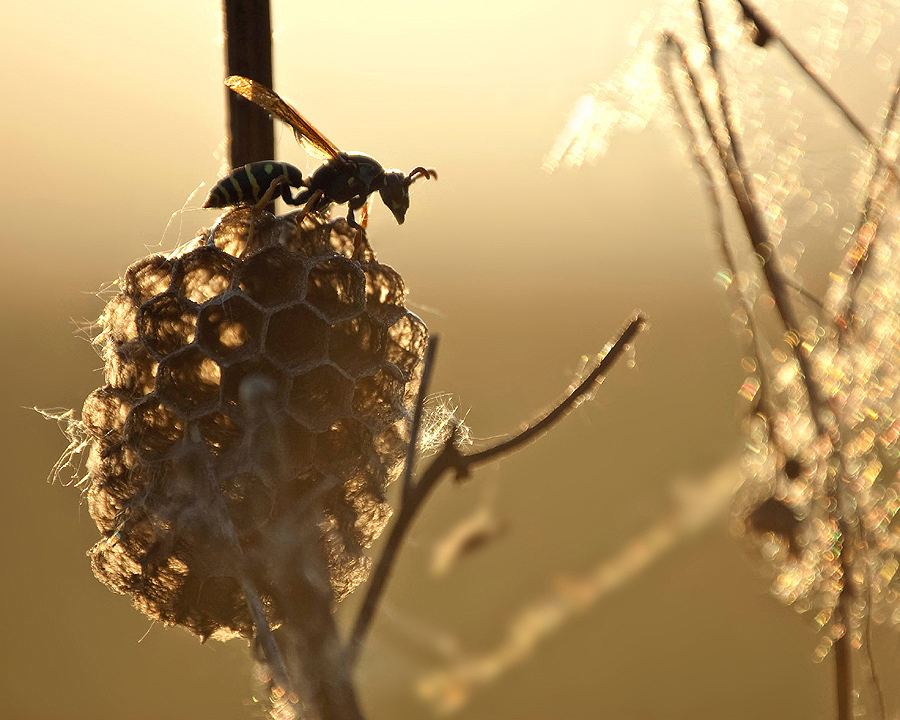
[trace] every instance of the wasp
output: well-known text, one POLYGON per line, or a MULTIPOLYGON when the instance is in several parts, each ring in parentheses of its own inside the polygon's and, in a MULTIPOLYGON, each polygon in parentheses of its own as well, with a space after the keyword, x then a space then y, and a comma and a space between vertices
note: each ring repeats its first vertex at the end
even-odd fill
POLYGON ((235 169, 212 189, 203 207, 224 207, 244 203, 264 206, 278 193, 288 205, 307 205, 306 211, 324 210, 331 203, 348 205, 347 221, 353 226, 360 227, 355 221, 354 213, 365 205, 370 195, 377 191, 399 224, 403 224, 409 205, 409 187, 417 178, 437 179, 436 171, 419 166, 406 174, 398 170, 387 170, 371 156, 362 153, 341 151, 294 108, 274 92, 260 83, 241 76, 231 76, 226 81, 227 87, 260 107, 292 128, 297 141, 313 156, 326 162, 306 178, 292 165, 274 161, 255 162, 235 169), (294 195, 291 188, 300 190, 294 195))
POLYGON ((301 171, 292 165, 272 160, 250 163, 234 170, 213 187, 204 205, 207 209, 233 206, 245 203, 258 203, 274 183, 281 197, 287 204, 296 204, 289 188, 299 188, 305 186, 301 171))

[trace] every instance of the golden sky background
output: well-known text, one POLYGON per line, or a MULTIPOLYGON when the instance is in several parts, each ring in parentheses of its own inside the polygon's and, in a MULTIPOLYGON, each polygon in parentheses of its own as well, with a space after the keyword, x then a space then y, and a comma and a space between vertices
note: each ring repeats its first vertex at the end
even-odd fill
MULTIPOLYGON (((602 81, 630 52, 629 29, 651 2, 287 2, 273 2, 275 88, 342 149, 368 152, 389 168, 436 167, 440 180, 416 183, 406 223, 399 227, 376 199, 368 231, 379 259, 401 271, 410 289, 410 305, 442 339, 433 390, 452 393, 475 439, 497 438, 546 407, 638 308, 650 317, 651 329, 638 339, 635 367, 619 364, 592 401, 538 443, 483 471, 466 487, 448 485, 435 495, 406 548, 362 667, 360 692, 371 718, 429 717, 413 686, 424 671, 440 666, 427 648, 430 636, 448 632, 472 655, 496 647, 517 611, 566 577, 586 572, 665 517, 677 478, 705 478, 740 451, 740 347, 731 328, 700 182, 680 152, 676 132, 659 128, 615 137, 610 152, 594 166, 545 174, 540 165, 587 83, 602 81), (485 487, 497 488, 495 507, 510 529, 501 539, 442 579, 427 574, 433 544, 484 499, 485 487)), ((2 115, 4 279, 0 287, 0 322, 5 332, 0 415, 7 495, 0 513, 5 638, 0 653, 3 716, 41 720, 255 717, 246 651, 241 643, 201 645, 184 631, 154 626, 92 578, 85 552, 98 536, 76 489, 44 482, 65 441, 29 407, 77 407, 102 380, 99 360, 70 321, 98 316, 103 304, 93 295, 149 250, 170 249, 216 218, 199 207, 222 168, 225 95, 220 7, 214 2, 47 2, 7 6, 0 38, 5 103, 2 115)), ((809 621, 769 599, 761 565, 732 537, 725 515, 556 631, 526 660, 474 695, 459 719, 819 717, 831 707, 831 667, 811 660, 818 640, 809 621)), ((834 78, 867 122, 874 122, 887 88, 875 74, 834 78)), ((817 292, 824 288, 823 260, 837 256, 839 227, 848 215, 805 240, 817 292)), ((306 172, 316 168, 286 129, 276 126, 279 157, 306 172)), ((849 134, 841 145, 820 150, 848 163, 849 134)))

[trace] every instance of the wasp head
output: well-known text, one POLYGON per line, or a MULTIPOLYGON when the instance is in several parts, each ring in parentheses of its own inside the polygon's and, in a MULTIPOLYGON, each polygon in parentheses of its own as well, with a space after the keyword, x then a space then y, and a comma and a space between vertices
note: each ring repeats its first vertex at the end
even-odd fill
POLYGON ((380 195, 384 203, 390 210, 399 224, 403 224, 409 205, 409 194, 408 189, 409 185, 406 181, 406 177, 400 172, 393 171, 384 174, 383 184, 380 190, 380 195))
POLYGON ((380 194, 383 201, 390 210, 399 224, 403 224, 409 205, 409 186, 420 176, 430 179, 437 179, 436 171, 418 167, 405 176, 399 171, 385 172, 380 194))

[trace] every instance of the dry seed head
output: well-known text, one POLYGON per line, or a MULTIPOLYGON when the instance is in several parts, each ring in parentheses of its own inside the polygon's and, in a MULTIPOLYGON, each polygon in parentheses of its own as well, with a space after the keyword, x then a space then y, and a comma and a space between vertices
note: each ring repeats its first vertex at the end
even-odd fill
POLYGON ((369 564, 362 551, 380 534, 390 514, 383 490, 400 472, 408 438, 409 411, 417 389, 427 334, 424 323, 404 308, 406 290, 399 274, 377 261, 371 251, 355 252, 355 231, 342 220, 330 221, 308 216, 298 228, 291 216, 261 215, 254 220, 252 243, 247 243, 248 210, 240 209, 225 213, 214 226, 169 256, 154 255, 135 262, 125 274, 121 292, 105 306, 98 339, 105 365, 105 383, 86 399, 81 418, 91 438, 88 497, 90 513, 104 537, 90 551, 95 575, 114 590, 132 595, 136 607, 155 619, 183 626, 202 637, 252 636, 253 629, 240 584, 249 575, 274 623, 281 621, 277 574, 267 569, 286 566, 296 554, 298 571, 311 516, 319 530, 335 598, 342 598, 364 579, 369 564))

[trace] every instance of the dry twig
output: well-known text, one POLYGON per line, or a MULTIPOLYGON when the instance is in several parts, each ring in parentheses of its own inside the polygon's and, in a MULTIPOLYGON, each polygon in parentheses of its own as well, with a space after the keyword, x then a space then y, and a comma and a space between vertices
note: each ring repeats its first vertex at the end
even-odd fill
POLYGON ((420 509, 445 472, 453 471, 456 481, 467 479, 476 467, 520 448, 546 431, 565 416, 599 384, 646 324, 645 318, 638 313, 599 360, 593 370, 578 383, 573 385, 560 402, 541 418, 527 426, 517 434, 488 448, 473 452, 462 452, 456 442, 457 437, 455 429, 451 432, 439 453, 404 495, 396 522, 389 536, 370 582, 347 647, 347 660, 350 667, 354 666, 379 604, 399 551, 420 509))
MULTIPOLYGON (((853 510, 853 503, 847 496, 849 475, 842 445, 845 432, 838 409, 815 375, 810 356, 810 349, 798 341, 803 336, 800 320, 786 292, 791 285, 779 268, 779 260, 753 189, 741 146, 740 136, 735 132, 729 95, 721 69, 714 25, 704 0, 697 0, 697 9, 708 52, 706 70, 715 92, 717 106, 714 113, 705 101, 698 75, 688 59, 684 46, 676 36, 667 33, 663 38, 662 49, 677 57, 688 78, 688 83, 706 130, 716 151, 730 191, 736 202, 752 248, 759 259, 760 268, 785 331, 808 402, 808 412, 818 438, 823 444, 822 459, 835 470, 827 486, 827 494, 834 508, 831 516, 840 534, 836 549, 842 577, 834 614, 836 626, 847 626, 852 613, 850 603, 856 595, 852 570, 856 528, 863 523, 853 510)), ((896 181, 897 170, 882 146, 887 130, 882 133, 881 143, 877 143, 846 105, 813 70, 781 32, 745 0, 738 0, 747 18, 755 24, 759 32, 757 43, 762 45, 773 39, 777 40, 794 60, 866 141, 877 160, 876 174, 881 167, 896 181)), ((849 633, 845 630, 834 640, 838 719, 847 720, 852 716, 853 684, 849 633)), ((760 370, 760 389, 763 394, 756 407, 766 420, 771 433, 772 419, 765 403, 767 382, 750 310, 749 300, 738 291, 738 302, 749 322, 748 326, 760 370)), ((698 150, 697 129, 692 127, 671 79, 670 64, 667 73, 677 108, 690 134, 697 161, 708 183, 713 186, 711 172, 702 153, 698 150)), ((716 217, 716 229, 728 268, 734 277, 735 263, 724 237, 720 202, 714 188, 711 193, 716 217)), ((853 319, 834 316, 833 321, 839 330, 851 323, 853 319)), ((853 295, 851 291, 847 310, 852 311, 853 295)), ((860 270, 857 264, 850 276, 860 270)))

